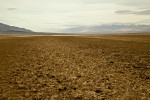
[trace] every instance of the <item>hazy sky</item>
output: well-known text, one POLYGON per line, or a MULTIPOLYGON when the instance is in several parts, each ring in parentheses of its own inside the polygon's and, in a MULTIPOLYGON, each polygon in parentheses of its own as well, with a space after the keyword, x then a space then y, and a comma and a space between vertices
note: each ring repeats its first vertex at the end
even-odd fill
POLYGON ((134 24, 136 25, 141 24, 150 25, 150 0, 0 0, 0 22, 6 24, 22 27, 33 30, 34 31, 55 32, 60 32, 66 29, 74 27, 85 26, 97 26, 109 24, 134 24))

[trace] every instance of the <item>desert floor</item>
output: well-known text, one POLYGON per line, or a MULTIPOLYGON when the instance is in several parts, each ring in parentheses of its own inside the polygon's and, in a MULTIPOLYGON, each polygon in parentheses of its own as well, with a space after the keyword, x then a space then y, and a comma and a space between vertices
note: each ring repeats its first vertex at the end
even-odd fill
POLYGON ((63 100, 61 99, 70 100, 80 100, 84 99, 97 100, 117 100, 115 99, 124 100, 146 100, 150 99, 150 34, 131 34, 99 35, 56 35, 21 35, 0 35, 0 99, 32 99, 63 100))

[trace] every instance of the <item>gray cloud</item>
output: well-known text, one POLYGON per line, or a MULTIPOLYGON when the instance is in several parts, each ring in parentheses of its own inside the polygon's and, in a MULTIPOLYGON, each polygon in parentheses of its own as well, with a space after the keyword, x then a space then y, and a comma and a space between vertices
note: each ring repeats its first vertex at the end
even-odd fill
POLYGON ((115 13, 120 14, 129 14, 142 15, 150 15, 150 10, 137 11, 127 10, 117 10, 119 11, 115 11, 115 13))
POLYGON ((150 10, 143 10, 145 11, 135 12, 135 14, 140 15, 150 15, 150 10))
POLYGON ((16 10, 18 8, 7 8, 7 10, 16 10))
POLYGON ((130 10, 117 10, 119 11, 115 11, 115 13, 120 14, 133 14, 134 12, 130 10))
POLYGON ((146 0, 83 0, 84 3, 93 4, 97 3, 95 4, 100 3, 100 4, 103 3, 110 3, 122 5, 128 6, 141 7, 149 7, 150 3, 150 1, 146 0))

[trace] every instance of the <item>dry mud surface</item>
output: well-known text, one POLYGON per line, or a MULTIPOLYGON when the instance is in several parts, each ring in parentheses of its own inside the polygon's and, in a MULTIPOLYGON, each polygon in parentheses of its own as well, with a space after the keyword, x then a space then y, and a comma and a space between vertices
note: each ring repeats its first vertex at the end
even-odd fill
POLYGON ((149 100, 150 98, 150 34, 123 34, 119 35, 100 35, 66 36, 28 36, 30 35, 21 36, 15 35, 17 36, 0 35, 0 99, 31 99, 64 100, 85 100, 83 99, 92 100, 149 100))

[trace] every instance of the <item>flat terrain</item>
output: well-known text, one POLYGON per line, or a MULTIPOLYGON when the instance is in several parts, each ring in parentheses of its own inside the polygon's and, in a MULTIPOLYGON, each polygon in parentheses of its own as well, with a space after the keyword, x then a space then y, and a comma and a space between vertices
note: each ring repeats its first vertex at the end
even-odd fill
POLYGON ((124 100, 150 100, 150 34, 116 34, 114 35, 64 35, 66 36, 58 35, 59 36, 53 35, 0 35, 0 99, 32 99, 63 100, 61 99, 70 100, 80 100, 84 99, 97 100, 117 100, 115 99, 124 100))

